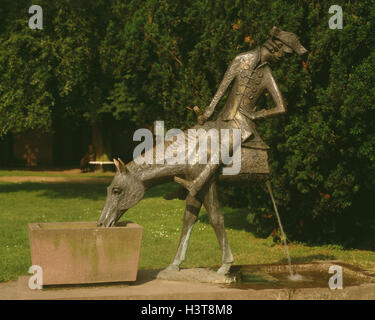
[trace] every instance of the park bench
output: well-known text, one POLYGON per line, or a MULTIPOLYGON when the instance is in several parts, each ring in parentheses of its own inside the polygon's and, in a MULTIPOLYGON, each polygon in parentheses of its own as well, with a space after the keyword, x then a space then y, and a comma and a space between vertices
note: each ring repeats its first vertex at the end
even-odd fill
POLYGON ((101 171, 104 171, 103 168, 104 165, 114 165, 114 162, 112 161, 89 161, 90 168, 91 166, 94 170, 98 167, 96 166, 99 166, 101 171))

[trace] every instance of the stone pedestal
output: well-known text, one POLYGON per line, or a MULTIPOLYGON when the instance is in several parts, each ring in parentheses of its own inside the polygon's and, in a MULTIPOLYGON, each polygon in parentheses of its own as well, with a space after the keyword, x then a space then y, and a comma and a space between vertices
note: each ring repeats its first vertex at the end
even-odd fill
POLYGON ((237 281, 238 274, 230 274, 226 275, 218 274, 216 271, 205 268, 193 268, 189 269, 182 269, 178 271, 176 270, 169 270, 165 269, 159 272, 156 279, 166 280, 179 281, 193 281, 205 283, 226 284, 232 283, 237 281))
POLYGON ((135 223, 129 223, 125 226, 108 228, 97 227, 95 222, 61 222, 57 223, 28 223, 30 241, 32 264, 41 266, 43 271, 43 285, 70 284, 81 284, 115 282, 136 281, 143 228, 135 223))

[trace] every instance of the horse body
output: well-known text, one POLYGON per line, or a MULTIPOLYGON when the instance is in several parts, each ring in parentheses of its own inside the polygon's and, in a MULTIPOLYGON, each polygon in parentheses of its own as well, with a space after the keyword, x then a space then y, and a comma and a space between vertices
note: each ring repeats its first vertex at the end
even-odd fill
MULTIPOLYGON (((267 152, 262 150, 242 148, 242 164, 240 174, 233 176, 226 176, 222 174, 220 169, 205 185, 195 197, 189 194, 186 198, 186 205, 183 220, 183 226, 177 251, 173 261, 169 266, 168 270, 178 270, 180 265, 184 261, 189 240, 194 224, 197 220, 202 204, 206 210, 222 251, 222 265, 217 273, 226 274, 233 262, 233 258, 224 226, 224 217, 220 208, 217 191, 217 180, 229 181, 232 183, 267 178, 268 172, 267 152)), ((114 160, 117 168, 116 174, 111 184, 107 189, 107 198, 102 212, 98 222, 98 226, 110 227, 114 225, 128 209, 134 206, 143 198, 146 191, 150 187, 172 181, 175 176, 192 179, 197 176, 204 165, 198 164, 191 165, 187 162, 179 164, 168 164, 168 158, 164 159, 164 163, 158 164, 158 155, 155 146, 146 152, 152 153, 153 162, 140 164, 136 159, 130 162, 126 166, 120 161, 114 160)), ((175 142, 165 141, 164 151, 171 146, 177 150, 183 146, 175 142)), ((185 132, 179 134, 184 135, 186 149, 189 137, 185 132)), ((203 128, 210 128, 210 123, 203 128)), ((204 126, 196 126, 192 128, 201 128, 204 126)), ((186 157, 190 156, 186 152, 186 157)))

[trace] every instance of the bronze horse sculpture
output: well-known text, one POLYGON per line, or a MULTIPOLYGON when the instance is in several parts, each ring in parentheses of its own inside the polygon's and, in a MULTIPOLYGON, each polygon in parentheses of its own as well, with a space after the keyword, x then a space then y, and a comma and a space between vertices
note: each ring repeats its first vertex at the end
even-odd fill
MULTIPOLYGON (((307 51, 299 42, 295 34, 283 31, 275 27, 271 31, 272 38, 262 45, 250 51, 236 56, 229 67, 210 105, 206 109, 205 113, 197 115, 199 124, 192 129, 234 129, 241 130, 241 169, 238 175, 224 175, 221 170, 225 166, 221 163, 213 165, 191 164, 187 161, 179 164, 158 164, 156 146, 146 151, 154 161, 141 164, 135 159, 126 165, 119 159, 114 161, 117 171, 112 183, 107 189, 107 198, 97 226, 112 227, 126 211, 136 205, 144 196, 146 191, 153 186, 172 181, 176 181, 186 188, 186 204, 179 244, 173 262, 169 265, 168 270, 179 270, 179 266, 184 260, 190 236, 202 205, 206 210, 222 251, 222 266, 216 271, 220 274, 227 274, 233 262, 233 256, 228 241, 224 225, 224 218, 218 200, 217 185, 219 181, 234 183, 244 183, 254 181, 267 181, 269 172, 267 151, 269 147, 262 141, 257 132, 253 120, 265 118, 287 112, 285 103, 269 66, 269 62, 278 62, 286 53, 297 52, 300 56, 307 51), (268 110, 264 109, 257 111, 256 101, 265 89, 270 92, 276 106, 268 110), (223 109, 213 121, 207 121, 211 116, 217 103, 233 80, 235 80, 231 92, 223 109)), ((187 144, 180 145, 174 142, 165 142, 164 151, 174 143, 175 149, 184 148, 187 144)), ((207 150, 211 158, 220 151, 213 148, 207 150)), ((185 131, 180 133, 184 142, 188 142, 189 138, 185 131)))

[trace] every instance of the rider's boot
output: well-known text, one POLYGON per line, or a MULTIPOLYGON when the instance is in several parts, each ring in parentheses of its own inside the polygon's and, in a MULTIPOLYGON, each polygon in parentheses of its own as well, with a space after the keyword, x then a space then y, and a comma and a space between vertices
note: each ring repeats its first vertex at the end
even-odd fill
POLYGON ((216 164, 208 163, 202 171, 197 178, 192 181, 189 181, 178 177, 174 177, 174 181, 178 183, 189 191, 190 195, 194 197, 201 189, 208 180, 220 165, 221 164, 216 164))

